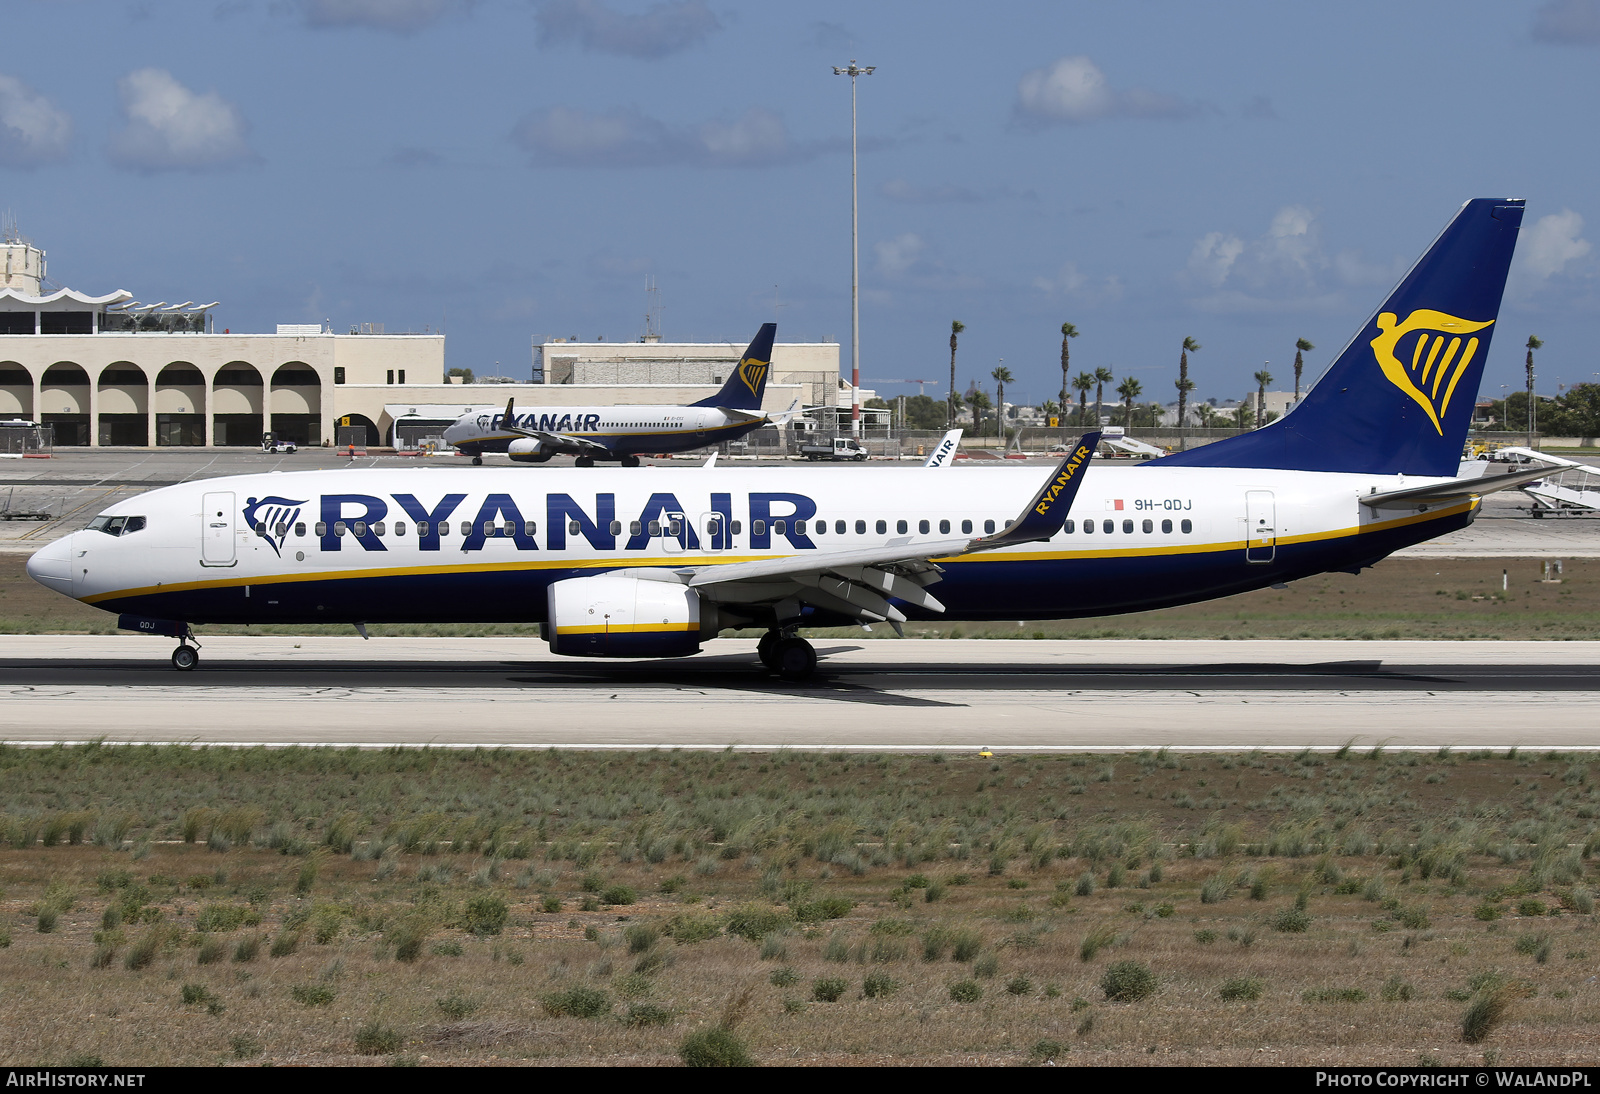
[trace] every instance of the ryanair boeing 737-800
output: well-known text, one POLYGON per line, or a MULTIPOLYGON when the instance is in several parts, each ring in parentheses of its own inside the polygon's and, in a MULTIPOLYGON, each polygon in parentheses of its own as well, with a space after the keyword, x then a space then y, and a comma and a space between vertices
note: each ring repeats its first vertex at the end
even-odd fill
POLYGON ((1467 203, 1297 407, 1260 430, 1137 466, 1089 466, 1096 436, 1085 437, 1047 477, 1030 467, 823 470, 802 468, 551 469, 534 477, 511 469, 336 470, 220 478, 171 486, 117 503, 82 530, 40 549, 27 563, 34 580, 119 616, 124 628, 177 637, 174 665, 191 669, 198 662, 190 627, 202 623, 540 622, 554 652, 586 656, 661 657, 688 655, 725 628, 763 627, 759 658, 786 679, 809 676, 817 659, 801 627, 916 619, 993 620, 1098 616, 1195 602, 1331 571, 1357 572, 1399 549, 1470 524, 1486 491, 1517 486, 1542 472, 1462 479, 1456 473, 1524 209, 1522 200, 1478 199, 1467 203))
POLYGON ((510 400, 503 413, 480 411, 465 414, 445 430, 443 439, 481 464, 485 452, 505 452, 514 463, 544 463, 557 454, 575 454, 578 467, 590 467, 597 461, 616 461, 627 467, 639 466, 639 453, 662 454, 689 451, 738 439, 763 425, 784 423, 798 413, 798 404, 772 415, 761 410, 770 367, 776 324, 764 324, 716 395, 686 406, 642 405, 540 408, 516 412, 510 400))

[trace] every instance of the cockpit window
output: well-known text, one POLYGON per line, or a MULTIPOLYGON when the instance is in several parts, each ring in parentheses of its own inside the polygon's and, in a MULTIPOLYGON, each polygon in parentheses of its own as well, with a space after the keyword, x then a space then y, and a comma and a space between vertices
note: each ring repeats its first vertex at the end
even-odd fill
POLYGON ((88 530, 102 532, 114 537, 124 536, 143 530, 146 526, 146 518, 142 516, 111 516, 102 514, 91 521, 88 526, 88 530))

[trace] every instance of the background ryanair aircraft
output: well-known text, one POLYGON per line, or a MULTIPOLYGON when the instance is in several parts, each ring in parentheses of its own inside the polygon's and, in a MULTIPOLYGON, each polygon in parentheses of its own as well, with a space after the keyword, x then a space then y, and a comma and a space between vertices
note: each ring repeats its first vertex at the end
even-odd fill
POLYGON ((1037 467, 807 469, 685 468, 638 473, 555 469, 534 478, 509 469, 343 470, 212 479, 159 489, 111 507, 88 528, 42 548, 27 564, 36 581, 121 616, 122 627, 178 637, 175 665, 191 669, 197 660, 189 629, 195 623, 539 621, 554 652, 590 656, 681 656, 726 628, 761 627, 761 662, 788 679, 806 678, 817 660, 799 627, 934 618, 973 620, 1082 617, 1158 608, 1246 591, 1331 570, 1356 572, 1398 549, 1463 527, 1475 517, 1484 490, 1514 487, 1543 471, 1493 477, 1492 484, 1455 476, 1523 212, 1521 200, 1469 201, 1302 402, 1284 418, 1251 433, 1135 467, 1088 466, 1097 436, 1087 435, 1046 479, 1037 467))
POLYGON ((687 406, 557 407, 516 411, 510 399, 503 413, 484 411, 464 415, 444 431, 444 439, 481 465, 484 452, 505 452, 513 462, 542 463, 559 453, 575 454, 580 467, 592 467, 595 461, 618 461, 625 467, 639 466, 638 454, 687 451, 734 440, 764 425, 783 423, 798 412, 797 404, 773 416, 761 411, 775 336, 775 323, 764 324, 717 395, 687 406))

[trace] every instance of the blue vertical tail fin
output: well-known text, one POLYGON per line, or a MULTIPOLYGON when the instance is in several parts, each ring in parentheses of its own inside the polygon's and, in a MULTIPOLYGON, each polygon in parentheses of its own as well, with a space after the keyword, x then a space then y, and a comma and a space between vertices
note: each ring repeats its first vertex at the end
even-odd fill
POLYGON ((1315 385, 1288 415, 1252 432, 1155 460, 1151 464, 1449 476, 1456 474, 1524 210, 1522 199, 1474 199, 1467 203, 1315 385))
POLYGON ((771 360, 776 328, 776 323, 764 323, 719 392, 712 397, 690 404, 696 406, 754 411, 761 409, 767 379, 771 369, 771 360))

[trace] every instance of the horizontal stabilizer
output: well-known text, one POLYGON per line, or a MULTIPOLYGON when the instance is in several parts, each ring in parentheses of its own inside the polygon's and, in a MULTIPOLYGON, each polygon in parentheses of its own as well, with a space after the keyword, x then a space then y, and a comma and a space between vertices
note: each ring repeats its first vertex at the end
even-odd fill
POLYGON ((1536 469, 1501 475, 1475 476, 1420 486, 1373 493, 1359 497, 1360 503, 1375 508, 1407 508, 1460 500, 1522 486, 1561 471, 1560 466, 1545 466, 1536 469))

